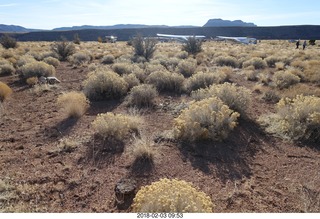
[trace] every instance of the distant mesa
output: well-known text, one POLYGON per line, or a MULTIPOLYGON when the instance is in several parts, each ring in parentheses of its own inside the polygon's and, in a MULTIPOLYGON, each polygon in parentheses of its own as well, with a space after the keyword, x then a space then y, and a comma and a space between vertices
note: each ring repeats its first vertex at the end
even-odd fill
POLYGON ((253 23, 250 23, 244 22, 241 20, 234 20, 234 21, 218 19, 209 19, 208 22, 202 27, 254 27, 258 26, 253 23))

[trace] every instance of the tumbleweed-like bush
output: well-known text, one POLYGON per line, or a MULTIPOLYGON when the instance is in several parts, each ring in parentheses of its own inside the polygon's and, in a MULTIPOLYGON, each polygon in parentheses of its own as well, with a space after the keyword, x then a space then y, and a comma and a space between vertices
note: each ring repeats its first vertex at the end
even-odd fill
POLYGON ((217 97, 213 97, 192 103, 188 108, 183 110, 179 117, 175 119, 174 128, 174 134, 176 138, 183 140, 191 141, 204 140, 209 140, 220 141, 227 138, 230 132, 235 128, 237 124, 237 120, 240 115, 239 113, 232 110, 226 105, 217 97))
POLYGON ((58 105, 64 110, 68 117, 80 117, 85 113, 89 106, 89 102, 84 94, 85 93, 80 92, 73 91, 66 93, 60 95, 57 100, 58 105))
POLYGON ((297 95, 295 98, 283 98, 277 103, 276 108, 276 113, 261 116, 258 121, 265 129, 269 133, 286 140, 301 141, 310 141, 319 142, 320 138, 320 97, 310 96, 297 95))
POLYGON ((133 212, 170 212, 193 213, 212 213, 214 207, 210 197, 201 191, 192 184, 183 180, 171 179, 161 179, 160 181, 154 182, 150 185, 146 186, 140 188, 135 197, 132 204, 133 212))
POLYGON ((177 67, 180 73, 186 77, 188 77, 192 76, 195 72, 197 67, 197 63, 195 59, 189 58, 181 61, 180 62, 177 67))
POLYGON ((116 73, 107 69, 102 68, 98 68, 96 71, 89 73, 89 77, 84 81, 84 92, 87 97, 91 100, 99 100, 118 99, 122 97, 126 94, 128 89, 128 85, 126 81, 120 76, 116 73))

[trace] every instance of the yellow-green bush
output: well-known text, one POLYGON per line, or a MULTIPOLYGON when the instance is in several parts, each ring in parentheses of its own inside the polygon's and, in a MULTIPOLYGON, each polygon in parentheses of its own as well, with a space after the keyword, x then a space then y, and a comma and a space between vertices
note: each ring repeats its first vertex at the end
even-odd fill
POLYGON ((141 121, 138 117, 119 114, 116 114, 109 112, 105 114, 98 114, 94 121, 92 123, 93 128, 96 134, 100 136, 105 139, 110 139, 123 140, 129 134, 132 132, 138 134, 139 132, 139 125, 141 121))
POLYGON ((298 95, 294 99, 287 98, 283 98, 277 103, 276 108, 276 113, 261 116, 257 121, 263 126, 264 126, 267 132, 286 140, 305 140, 319 142, 320 138, 320 97, 298 95))
POLYGON ((135 197, 132 204, 133 212, 165 212, 194 213, 212 213, 214 207, 212 202, 209 196, 202 192, 192 184, 183 180, 169 179, 161 179, 160 181, 154 182, 150 185, 146 186, 140 188, 135 197))
POLYGON ((153 105, 154 98, 155 99, 158 95, 158 93, 156 89, 153 85, 146 84, 142 84, 137 86, 136 86, 131 89, 127 97, 126 96, 126 101, 129 106, 135 106, 139 108, 142 107, 149 107, 153 105))
POLYGON ((54 76, 56 72, 55 73, 55 69, 53 66, 46 63, 42 61, 35 61, 28 63, 18 68, 18 72, 23 79, 26 79, 32 77, 38 77, 43 76, 47 77, 50 76, 54 76))
POLYGON ((99 100, 116 99, 120 98, 126 94, 128 89, 128 85, 126 81, 120 76, 114 72, 107 69, 99 68, 96 71, 89 73, 89 77, 84 81, 84 92, 87 97, 92 100, 99 100))
POLYGON ((184 78, 181 74, 177 73, 172 73, 166 70, 162 71, 157 71, 153 72, 146 78, 145 82, 151 84, 152 84, 156 87, 158 91, 171 91, 180 92, 182 87, 183 81, 184 83, 184 78))
POLYGON ((300 78, 297 76, 287 71, 277 71, 272 77, 272 79, 276 86, 277 87, 280 89, 287 88, 291 86, 292 85, 296 84, 300 82, 300 78))
POLYGON ((209 140, 220 141, 227 138, 229 134, 234 128, 237 124, 237 120, 240 115, 232 110, 226 105, 217 97, 213 97, 196 102, 192 103, 188 108, 183 110, 179 116, 174 122, 174 133, 175 137, 179 139, 192 141, 203 140, 209 140))
POLYGON ((236 111, 240 113, 242 116, 246 116, 246 111, 250 104, 251 96, 251 91, 244 87, 229 83, 223 83, 225 84, 213 85, 206 89, 200 89, 191 93, 192 98, 196 100, 200 100, 214 96, 219 98, 225 104, 231 109, 236 111))
POLYGON ((13 92, 11 88, 6 84, 0 81, 0 102, 1 102, 8 98, 12 93, 13 92))
POLYGON ((63 108, 68 117, 80 117, 85 113, 89 106, 89 102, 84 94, 85 93, 80 92, 73 91, 66 93, 60 95, 57 100, 58 105, 63 108))

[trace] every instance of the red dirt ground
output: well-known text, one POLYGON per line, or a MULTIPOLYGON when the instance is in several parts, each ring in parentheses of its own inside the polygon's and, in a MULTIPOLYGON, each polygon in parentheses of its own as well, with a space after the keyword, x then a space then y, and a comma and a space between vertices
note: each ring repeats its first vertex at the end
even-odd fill
MULTIPOLYGON (((272 111, 274 106, 261 100, 261 94, 253 93, 253 99, 248 118, 240 120, 239 125, 225 142, 218 143, 206 143, 190 145, 158 138, 154 147, 157 152, 154 162, 154 169, 148 174, 138 174, 132 166, 133 159, 128 151, 132 140, 127 141, 123 153, 106 153, 94 157, 92 122, 98 113, 113 112, 126 112, 126 107, 119 101, 93 102, 87 113, 78 120, 66 119, 56 104, 57 96, 65 91, 80 90, 80 86, 87 73, 86 68, 73 68, 65 61, 57 69, 57 76, 62 83, 46 92, 32 93, 30 88, 18 83, 16 76, 1 77, 2 80, 15 90, 10 99, 5 102, 4 112, 0 121, 0 173, 2 180, 11 186, 11 195, 2 201, 0 207, 4 211, 37 212, 131 212, 130 208, 122 210, 115 207, 115 185, 121 178, 132 177, 137 181, 138 187, 145 185, 164 177, 175 178, 191 182, 211 197, 215 207, 214 212, 320 212, 320 156, 319 147, 289 143, 265 134, 254 121, 259 115, 272 111), (59 142, 64 139, 70 139, 78 143, 73 150, 59 150, 59 142)), ((146 135, 155 137, 164 131, 172 129, 174 114, 173 106, 188 97, 182 96, 160 96, 157 100, 157 107, 142 112, 145 123, 143 130, 146 135), (168 107, 158 107, 162 104, 168 107)), ((236 74, 229 80, 251 89, 255 84, 236 74)))

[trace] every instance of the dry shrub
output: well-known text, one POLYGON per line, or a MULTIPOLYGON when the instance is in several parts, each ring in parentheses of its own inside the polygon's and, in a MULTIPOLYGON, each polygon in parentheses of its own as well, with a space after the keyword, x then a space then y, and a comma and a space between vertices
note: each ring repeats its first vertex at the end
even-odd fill
POLYGON ((36 59, 32 56, 28 54, 26 55, 24 55, 20 57, 17 61, 16 66, 19 67, 20 67, 29 63, 32 63, 36 61, 36 59))
POLYGON ((301 83, 299 83, 295 85, 290 87, 287 89, 282 90, 281 95, 283 97, 293 98, 297 96, 297 95, 312 96, 312 95, 315 96, 320 97, 320 88, 318 87, 313 87, 309 85, 301 83))
POLYGON ((231 109, 236 111, 240 113, 242 117, 246 115, 246 111, 250 104, 251 98, 251 91, 244 87, 240 86, 236 86, 235 84, 225 83, 224 84, 214 85, 208 88, 204 89, 200 89, 191 93, 192 98, 196 100, 201 100, 214 96, 219 98, 225 104, 231 109))
POLYGON ((267 91, 263 93, 262 99, 266 101, 267 102, 273 103, 277 103, 281 98, 278 92, 273 90, 267 90, 267 91))
POLYGON ((26 82, 30 87, 32 87, 38 83, 39 82, 38 77, 31 77, 27 79, 26 82))
POLYGON ((191 77, 186 80, 185 88, 188 93, 190 93, 190 92, 201 88, 205 88, 210 86, 213 84, 217 84, 221 83, 225 81, 227 77, 226 74, 223 73, 218 71, 219 72, 212 73, 214 72, 209 72, 203 73, 205 72, 199 72, 195 74, 191 77))
POLYGON ((104 139, 110 139, 119 140, 121 141, 131 133, 139 134, 139 126, 140 122, 141 122, 139 117, 119 114, 115 114, 110 112, 103 114, 98 114, 94 121, 92 123, 93 128, 96 134, 103 138, 104 139))
POLYGON ((256 70, 246 69, 243 71, 243 73, 245 76, 246 80, 252 81, 256 81, 260 78, 258 76, 259 74, 256 70))
POLYGON ((106 55, 102 57, 101 62, 103 64, 113 64, 115 60, 115 57, 111 54, 107 55, 106 55))
POLYGON ((227 66, 231 67, 236 68, 239 66, 237 59, 231 56, 222 56, 218 57, 213 61, 217 64, 215 65, 222 66, 227 66))
POLYGON ((43 59, 44 62, 55 67, 56 68, 60 65, 60 61, 56 58, 52 57, 47 57, 43 59))
POLYGON ((255 58, 252 58, 242 63, 244 64, 242 64, 243 68, 245 68, 251 66, 252 66, 256 69, 264 69, 268 66, 267 65, 266 61, 261 58, 253 57, 255 58))
POLYGON ((184 78, 181 74, 177 73, 172 73, 168 71, 155 71, 148 76, 145 81, 146 83, 154 85, 157 89, 159 91, 179 92, 181 91, 183 82, 184 82, 184 78))
POLYGON ((240 115, 236 112, 234 112, 217 97, 211 97, 191 104, 188 109, 184 109, 177 119, 175 119, 174 128, 174 134, 176 138, 183 140, 193 141, 204 140, 209 140, 220 141, 226 139, 231 131, 236 127, 237 123, 237 119, 240 115))
POLYGON ((180 62, 177 67, 180 73, 186 77, 190 77, 195 73, 197 66, 197 61, 194 59, 190 58, 185 60, 180 61, 180 62))
POLYGON ((275 65, 276 70, 284 70, 285 68, 285 63, 281 62, 276 62, 275 65))
POLYGON ((159 71, 164 71, 167 69, 164 66, 159 63, 147 63, 145 66, 145 74, 148 75, 152 73, 152 72, 159 71))
POLYGON ((84 81, 84 92, 87 97, 91 100, 99 100, 118 99, 122 97, 126 94, 128 89, 128 85, 126 81, 116 73, 111 71, 107 69, 100 68, 93 72, 89 73, 89 77, 84 81))
POLYGON ((195 213, 212 213, 214 207, 212 202, 209 196, 202 192, 192 184, 182 180, 171 179, 173 180, 165 179, 161 179, 160 181, 154 182, 150 185, 141 187, 134 198, 132 207, 134 212, 168 212, 195 213))
POLYGON ((57 55, 60 61, 64 61, 67 60, 68 57, 75 53, 75 47, 73 43, 69 42, 65 39, 62 39, 62 41, 53 43, 51 46, 51 50, 57 55))
POLYGON ((127 63, 115 63, 115 65, 114 63, 112 67, 113 71, 114 71, 120 75, 127 74, 131 73, 132 71, 131 64, 127 63))
POLYGON ((8 64, 10 63, 6 64, 0 64, 0 76, 2 76, 11 75, 15 73, 15 69, 12 64, 8 64))
POLYGON ((89 64, 92 60, 92 56, 86 52, 77 52, 75 53, 68 58, 69 62, 74 65, 77 66, 86 65, 84 64, 89 64))
POLYGON ((6 84, 0 81, 0 102, 2 102, 9 97, 12 93, 13 92, 11 88, 6 84))
POLYGON ((131 73, 130 74, 126 74, 122 76, 125 81, 127 82, 128 86, 128 90, 132 90, 130 89, 132 88, 139 85, 140 84, 140 80, 137 78, 135 74, 131 73))
POLYGON ((307 96, 299 95, 292 99, 288 98, 283 98, 277 103, 276 108, 276 113, 261 116, 257 121, 264 127, 267 132, 286 140, 301 141, 310 141, 319 142, 320 138, 320 98, 312 96, 307 96))
POLYGON ((180 61, 178 58, 174 57, 169 58, 165 57, 159 57, 161 58, 157 57, 159 58, 157 59, 161 65, 162 65, 169 71, 174 71, 175 69, 178 65, 180 61))
POLYGON ((310 60, 305 62, 306 65, 303 71, 304 79, 304 80, 312 82, 320 82, 320 61, 318 60, 310 60))
POLYGON ((158 95, 158 93, 156 89, 153 85, 146 84, 143 84, 133 87, 126 98, 127 105, 130 106, 134 106, 139 108, 144 107, 149 107, 153 105, 154 98, 155 99, 158 95))
POLYGON ((272 79, 276 86, 277 87, 280 89, 287 88, 291 86, 292 85, 296 84, 300 82, 300 78, 297 76, 287 71, 278 71, 273 75, 272 79))
POLYGON ((175 56, 180 59, 186 59, 190 56, 189 55, 187 51, 182 51, 178 52, 175 56))
POLYGON ((23 79, 26 79, 32 77, 39 77, 43 76, 46 77, 50 76, 54 76, 56 72, 55 73, 55 69, 53 66, 41 61, 34 61, 29 63, 28 63, 20 67, 17 71, 23 79))
POLYGON ((266 58, 265 59, 265 60, 268 66, 269 67, 273 68, 276 67, 276 63, 281 61, 283 60, 279 57, 275 56, 270 56, 266 58))
POLYGON ((66 93, 60 95, 57 100, 58 105, 63 108, 68 117, 80 117, 85 113, 89 106, 89 102, 84 94, 85 93, 80 92, 73 91, 66 93))

